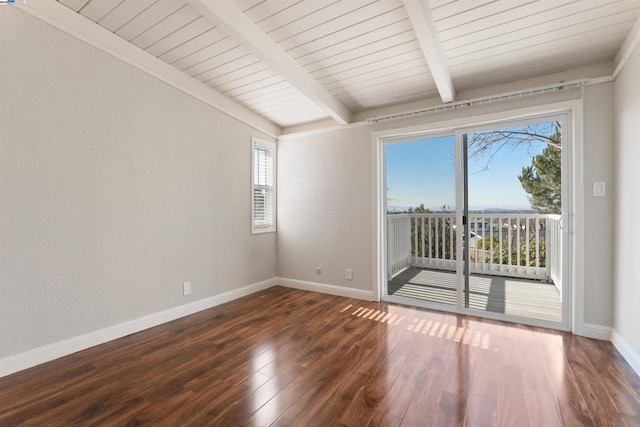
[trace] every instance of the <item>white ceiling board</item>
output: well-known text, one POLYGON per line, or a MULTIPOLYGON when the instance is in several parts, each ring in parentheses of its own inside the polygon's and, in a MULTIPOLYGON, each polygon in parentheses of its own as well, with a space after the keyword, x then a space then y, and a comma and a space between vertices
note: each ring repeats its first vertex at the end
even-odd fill
MULTIPOLYGON (((192 66, 184 70, 186 72, 196 77, 208 71, 214 70, 218 67, 234 61, 248 55, 249 54, 243 46, 235 46, 219 52, 210 58, 192 66)), ((216 47, 221 48, 224 43, 223 42, 215 45, 216 47)), ((231 39, 232 44, 236 42, 231 39)))
POLYGON ((557 57, 545 61, 541 61, 539 57, 535 57, 530 61, 513 66, 510 70, 499 69, 501 71, 491 70, 482 73, 477 70, 466 73, 454 73, 454 77, 459 79, 464 82, 464 85, 460 85, 460 90, 465 90, 505 83, 545 75, 553 75, 557 69, 569 70, 592 64, 599 61, 603 62, 611 60, 609 51, 612 42, 606 43, 603 44, 604 53, 591 53, 574 58, 568 61, 560 52, 557 57))
POLYGON ((282 89, 265 93, 259 96, 251 96, 243 95, 239 96, 236 102, 240 102, 244 105, 250 108, 255 105, 272 103, 270 104, 283 103, 293 99, 298 99, 302 96, 295 88, 286 86, 282 89))
POLYGON ((246 12, 250 9, 261 3, 266 0, 236 0, 236 6, 244 12, 246 12))
MULTIPOLYGON (((257 22, 261 21, 292 7, 297 3, 301 3, 300 0, 267 0, 259 3, 248 9, 243 11, 253 22, 257 22)), ((242 6, 238 8, 242 11, 242 6)), ((237 6, 238 6, 236 2, 233 3, 237 6)))
POLYGON ((373 96, 377 93, 386 92, 405 86, 409 87, 414 91, 432 91, 435 87, 431 76, 427 73, 417 71, 412 73, 407 73, 403 79, 394 80, 384 80, 374 84, 369 82, 365 82, 357 86, 351 86, 346 88, 336 89, 333 93, 338 97, 348 94, 355 96, 373 96))
POLYGON ((180 0, 159 0, 147 8, 116 31, 118 35, 126 40, 131 40, 161 21, 184 6, 184 2, 180 0))
POLYGON ((370 20, 378 16, 403 7, 401 1, 386 0, 386 1, 356 0, 343 1, 332 6, 322 9, 315 13, 271 32, 269 34, 282 48, 288 51, 292 49, 329 35, 335 32, 370 20), (308 25, 304 30, 302 25, 308 25))
POLYGON ((411 33, 413 40, 415 40, 415 35, 410 21, 406 16, 402 17, 402 14, 395 11, 391 14, 400 15, 398 18, 390 16, 377 17, 382 21, 378 27, 372 24, 364 26, 359 25, 353 26, 288 51, 293 56, 303 65, 307 66, 316 62, 325 60, 333 56, 369 45, 407 32, 411 33), (386 23, 390 19, 394 20, 390 23, 386 23))
POLYGON ((455 90, 451 76, 448 68, 447 61, 443 52, 433 19, 430 7, 429 0, 403 0, 424 56, 428 64, 441 97, 444 103, 455 101, 455 90))
POLYGON ((221 78, 216 79, 210 83, 221 93, 237 94, 233 90, 240 90, 252 87, 259 82, 274 81, 276 77, 283 81, 277 74, 268 68, 262 68, 265 66, 261 63, 257 63, 255 67, 246 67, 250 70, 241 70, 248 73, 242 77, 237 77, 239 74, 235 73, 226 75, 228 78, 232 76, 236 78, 227 82, 221 82, 221 78), (259 70, 252 72, 251 68, 259 70))
MULTIPOLYGON (((430 97, 439 93, 437 91, 419 90, 408 85, 399 85, 396 87, 390 87, 385 90, 381 90, 370 94, 358 95, 358 97, 353 99, 353 103, 360 109, 360 111, 377 107, 382 107, 400 103, 404 100, 409 102, 430 97), (385 102, 380 102, 381 98, 385 100, 385 102)), ((341 98, 344 102, 351 105, 346 94, 345 96, 341 98)))
POLYGON ((90 1, 88 0, 59 0, 60 3, 68 7, 77 12, 78 11, 86 4, 90 1))
POLYGON ((182 71, 196 66, 204 62, 232 49, 239 48, 240 46, 237 41, 227 36, 212 44, 206 46, 195 51, 189 55, 171 64, 182 71))
POLYGON ((234 96, 229 96, 230 98, 242 103, 247 103, 247 105, 252 105, 258 100, 262 100, 266 99, 270 101, 276 98, 277 94, 282 94, 286 92, 291 94, 298 93, 297 89, 290 85, 287 81, 281 80, 281 81, 261 87, 258 87, 250 92, 241 92, 234 96))
POLYGON ((251 55, 247 55, 247 56, 240 58, 204 73, 198 77, 208 84, 211 80, 211 84, 216 86, 226 84, 246 77, 252 74, 264 71, 274 72, 271 69, 251 55))
POLYGON ((487 63, 473 69, 463 67, 458 70, 452 69, 453 76, 463 82, 465 89, 473 89, 475 84, 495 84, 535 77, 544 71, 544 75, 556 73, 560 70, 566 70, 573 69, 596 62, 611 61, 611 49, 620 43, 620 38, 603 38, 595 42, 592 49, 587 53, 576 51, 575 45, 556 50, 552 53, 543 51, 516 60, 506 61, 506 64, 493 64, 487 63))
POLYGON ((627 32, 634 21, 627 13, 622 12, 617 14, 595 19, 591 21, 570 26, 556 25, 558 23, 550 23, 546 24, 547 31, 531 27, 511 33, 508 38, 485 40, 475 43, 448 50, 447 54, 450 59, 486 52, 500 51, 503 47, 508 51, 512 46, 521 49, 525 49, 530 46, 543 45, 552 42, 570 42, 572 37, 583 35, 597 31, 601 34, 618 33, 622 30, 627 32))
POLYGON ((313 13, 337 3, 342 0, 306 0, 299 1, 289 7, 269 16, 257 16, 252 9, 245 12, 250 18, 256 22, 265 33, 269 34, 270 32, 313 13))
POLYGON ((401 62, 394 62, 384 67, 375 68, 372 70, 365 70, 363 73, 353 76, 337 79, 330 77, 322 79, 322 83, 330 90, 340 87, 347 87, 382 77, 397 80, 401 79, 404 73, 414 70, 422 70, 428 74, 428 70, 425 66, 423 57, 401 62))
MULTIPOLYGON (((450 58, 449 62, 451 69, 458 68, 465 66, 473 67, 473 64, 486 63, 502 59, 525 57, 538 52, 548 52, 568 46, 574 46, 577 54, 582 54, 589 51, 586 47, 591 45, 599 39, 610 36, 617 36, 626 34, 634 21, 622 22, 613 27, 609 26, 585 31, 575 34, 571 32, 560 31, 556 32, 559 38, 555 38, 550 34, 544 34, 539 37, 531 38, 525 41, 520 41, 503 45, 488 48, 468 54, 450 58)), ((611 56, 615 55, 615 49, 611 56)))
MULTIPOLYGON (((218 89, 223 94, 232 98, 246 94, 257 94, 264 89, 271 89, 285 83, 281 76, 272 73, 271 76, 261 79, 253 79, 245 84, 225 91, 218 89)), ((286 88, 286 85, 282 86, 286 88)))
POLYGON ((313 62, 305 67, 310 73, 336 65, 354 61, 360 58, 370 58, 376 55, 392 55, 396 49, 403 45, 403 49, 414 50, 419 48, 414 35, 413 31, 407 31, 393 36, 329 57, 322 60, 313 62))
POLYGON ((190 4, 231 36, 240 42, 245 48, 272 68, 279 74, 340 123, 347 124, 351 118, 351 112, 347 109, 322 86, 313 78, 290 56, 268 36, 249 18, 229 0, 188 0, 190 4))
MULTIPOLYGON (((246 107, 259 114, 262 112, 275 112, 273 113, 285 112, 294 108, 299 102, 308 101, 304 96, 301 97, 299 93, 286 95, 279 98, 277 103, 272 102, 270 99, 256 100, 250 105, 246 107)), ((325 118, 329 117, 324 113, 325 118)), ((332 120, 334 119, 328 118, 332 120)))
POLYGON ((98 23, 105 28, 113 32, 117 31, 119 29, 140 13, 157 1, 158 0, 124 0, 117 6, 101 19, 98 23))
MULTIPOLYGON (((207 19, 201 16, 201 17, 161 39, 146 48, 147 52, 159 57, 172 50, 177 48, 182 45, 195 38, 202 35, 208 31, 213 29, 214 27, 207 19)), ((224 37, 224 35, 220 33, 220 38, 224 37)))
POLYGON ((576 0, 557 0, 553 2, 537 2, 525 5, 515 9, 510 9, 493 16, 483 18, 457 25, 448 25, 448 20, 437 21, 436 24, 442 45, 444 49, 462 43, 454 41, 459 38, 469 38, 474 41, 506 34, 512 31, 546 22, 555 18, 561 18, 565 15, 571 15, 576 7, 576 0))
POLYGON ((543 27, 557 21, 567 26, 601 16, 638 7, 640 3, 638 0, 619 0, 612 3, 595 0, 558 0, 551 2, 536 2, 492 16, 482 19, 477 19, 467 24, 457 26, 450 29, 443 28, 448 21, 442 21, 436 23, 444 50, 462 45, 496 37, 504 36, 508 37, 509 33, 531 27, 543 27))
POLYGON ((492 19, 494 23, 509 21, 509 16, 515 14, 521 17, 525 16, 525 9, 535 13, 536 9, 548 8, 562 3, 560 1, 548 2, 542 2, 535 0, 511 0, 507 1, 491 1, 475 8, 466 10, 450 15, 446 15, 441 12, 446 8, 440 8, 433 11, 433 16, 434 20, 437 24, 438 31, 443 31, 449 29, 458 27, 465 24, 480 22, 488 19, 492 19), (496 21, 497 17, 502 15, 502 19, 496 21))
POLYGON ((178 61, 188 57, 196 53, 205 48, 221 41, 230 38, 226 34, 216 27, 206 31, 192 38, 159 56, 159 58, 168 63, 173 64, 178 61))
POLYGON ((432 76, 421 65, 413 68, 408 68, 404 67, 400 70, 395 72, 389 72, 375 77, 353 80, 349 83, 345 84, 341 82, 332 84, 327 86, 336 97, 345 92, 354 93, 377 89, 391 83, 396 84, 399 82, 406 83, 410 79, 420 75, 420 86, 428 87, 430 89, 435 88, 432 76), (392 76, 398 76, 395 78, 392 76))
POLYGON ((122 2, 122 0, 92 0, 81 8, 79 12, 84 16, 91 20, 95 22, 99 21, 101 19, 122 2))
POLYGON ((378 67, 382 67, 389 64, 392 61, 404 61, 417 58, 423 58, 422 53, 419 47, 408 44, 402 44, 391 49, 371 54, 328 67, 321 68, 311 74, 318 79, 339 75, 347 77, 351 75, 356 75, 368 70, 378 67))
POLYGON ((142 48, 145 49, 164 38, 196 20, 201 15, 193 9, 187 5, 184 6, 147 30, 142 33, 131 41, 142 48))
MULTIPOLYGON (((439 3, 434 1, 431 6, 433 18, 436 22, 449 17, 453 17, 462 14, 470 12, 468 11, 479 9, 488 4, 500 2, 496 0, 458 0, 456 1, 439 3)), ((522 0, 508 0, 501 3, 510 4, 517 4, 522 3, 522 0)))

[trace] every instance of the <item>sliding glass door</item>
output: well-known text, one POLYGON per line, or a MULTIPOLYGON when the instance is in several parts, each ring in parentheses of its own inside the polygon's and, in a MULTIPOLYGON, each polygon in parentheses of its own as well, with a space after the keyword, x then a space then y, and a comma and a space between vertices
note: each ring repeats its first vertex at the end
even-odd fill
POLYGON ((387 165, 386 183, 387 207, 386 214, 388 251, 387 264, 387 293, 396 297, 442 305, 457 306, 457 291, 458 287, 456 241, 456 135, 450 134, 406 140, 386 144, 385 150, 387 165))
POLYGON ((384 141, 385 180, 385 220, 387 285, 384 294, 388 300, 430 307, 539 324, 561 324, 566 317, 563 301, 563 260, 566 260, 562 224, 566 195, 564 191, 567 137, 565 117, 552 117, 467 129, 454 129, 448 134, 396 137, 384 141))

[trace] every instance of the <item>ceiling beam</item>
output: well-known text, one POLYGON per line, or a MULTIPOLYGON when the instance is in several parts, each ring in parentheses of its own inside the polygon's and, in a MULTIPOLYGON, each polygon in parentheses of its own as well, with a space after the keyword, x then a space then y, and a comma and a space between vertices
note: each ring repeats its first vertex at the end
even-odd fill
POLYGON ((423 53, 435 82, 441 98, 444 103, 451 102, 455 100, 455 89, 437 33, 431 12, 429 0, 403 0, 404 5, 410 19, 423 53))
POLYGON ((188 3, 235 40, 257 57, 341 124, 348 124, 351 120, 351 112, 323 86, 314 78, 292 57, 272 39, 266 34, 247 16, 229 0, 187 0, 188 3))
POLYGON ((621 46, 614 59, 614 69, 613 76, 615 80, 627 61, 640 41, 640 17, 638 17, 624 41, 621 46))
POLYGON ((17 7, 21 10, 129 64, 151 75, 181 91, 270 136, 276 137, 281 134, 281 129, 276 125, 187 74, 168 64, 81 15, 68 7, 54 0, 30 0, 24 4, 17 7))

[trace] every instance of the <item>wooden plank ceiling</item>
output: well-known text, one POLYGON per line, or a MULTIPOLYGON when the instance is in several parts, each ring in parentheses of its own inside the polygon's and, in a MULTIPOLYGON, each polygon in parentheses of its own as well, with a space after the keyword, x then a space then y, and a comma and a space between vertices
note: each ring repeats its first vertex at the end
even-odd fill
MULTIPOLYGON (((427 23, 431 22, 443 55, 441 66, 449 74, 456 92, 562 71, 612 60, 640 14, 640 0, 418 0, 426 10, 427 23)), ((334 98, 352 113, 437 96, 439 92, 419 41, 407 11, 410 0, 218 0, 232 4, 293 59, 334 98)), ((282 127, 328 118, 327 109, 312 100, 301 84, 286 78, 264 62, 261 56, 236 37, 231 36, 193 7, 191 0, 58 0, 64 5, 282 127)))

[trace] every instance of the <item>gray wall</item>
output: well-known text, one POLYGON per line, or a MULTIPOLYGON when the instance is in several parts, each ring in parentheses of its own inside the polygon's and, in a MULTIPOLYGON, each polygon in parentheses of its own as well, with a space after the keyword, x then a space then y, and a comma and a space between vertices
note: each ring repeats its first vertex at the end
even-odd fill
POLYGON ((613 136, 614 107, 613 102, 613 83, 584 87, 584 153, 583 157, 585 242, 584 249, 584 314, 585 322, 597 325, 611 326, 613 319, 613 260, 612 251, 614 239, 613 228, 614 199, 613 136), (604 181, 607 185, 606 197, 594 199, 592 191, 594 181, 604 181))
MULTIPOLYGON (((460 118, 547 103, 579 98, 582 94, 579 90, 557 93, 546 96, 433 115, 402 122, 393 122, 334 131, 313 135, 282 138, 279 143, 278 252, 278 277, 370 290, 376 285, 373 271, 374 221, 373 157, 375 145, 372 139, 373 131, 460 118), (354 268, 354 281, 350 282, 344 279, 344 268, 354 268), (315 266, 323 267, 322 275, 315 274, 315 266)), ((585 88, 584 99, 584 144, 583 157, 585 186, 584 207, 585 221, 584 322, 610 327, 612 318, 612 196, 597 200, 591 197, 591 183, 594 179, 607 181, 610 189, 613 172, 612 152, 613 122, 612 83, 585 88)))
POLYGON ((616 184, 614 221, 615 225, 614 270, 615 291, 614 296, 614 326, 615 330, 635 354, 636 367, 640 366, 640 321, 640 226, 639 222, 640 200, 640 87, 637 80, 640 73, 640 49, 636 48, 615 83, 615 174, 616 184))
POLYGON ((372 148, 371 129, 367 127, 357 127, 344 130, 278 142, 278 277, 342 286, 371 291, 374 278, 372 272, 373 265, 374 227, 372 148), (345 268, 353 268, 353 281, 346 281, 345 268), (316 274, 316 267, 322 268, 322 274, 316 274))
POLYGON ((140 71, 9 6, 0 12, 0 356, 5 357, 274 277, 276 272, 275 234, 250 236, 250 136, 267 137, 140 71), (193 294, 183 297, 181 284, 189 279, 193 284, 193 294))

